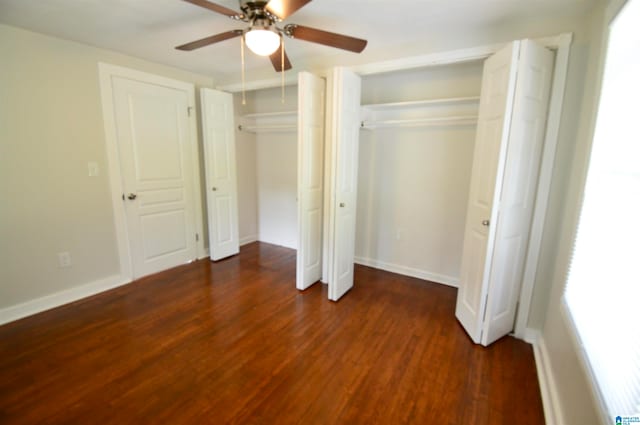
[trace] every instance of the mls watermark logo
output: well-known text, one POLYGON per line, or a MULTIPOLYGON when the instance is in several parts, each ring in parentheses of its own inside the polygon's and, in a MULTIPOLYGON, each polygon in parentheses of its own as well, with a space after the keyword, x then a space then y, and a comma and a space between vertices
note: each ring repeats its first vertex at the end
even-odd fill
POLYGON ((640 416, 626 416, 624 417, 620 416, 616 416, 615 421, 615 425, 623 425, 636 424, 640 424, 640 416))

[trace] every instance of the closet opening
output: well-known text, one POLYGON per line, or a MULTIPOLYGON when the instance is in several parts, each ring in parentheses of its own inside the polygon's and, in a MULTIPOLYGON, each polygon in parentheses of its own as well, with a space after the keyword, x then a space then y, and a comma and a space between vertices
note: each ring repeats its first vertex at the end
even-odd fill
POLYGON ((425 68, 362 77, 347 68, 335 68, 328 75, 328 162, 328 219, 326 245, 330 300, 336 301, 353 287, 353 262, 458 287, 456 315, 473 341, 487 345, 515 329, 520 299, 530 300, 542 229, 557 134, 557 111, 561 102, 568 49, 565 45, 557 63, 555 51, 547 47, 549 41, 517 40, 495 49, 492 54, 478 54, 473 61, 456 61, 425 68), (470 86, 466 86, 464 76, 472 76, 470 86), (404 90, 409 94, 405 99, 396 95, 404 90), (415 73, 430 73, 427 78, 415 73), (452 92, 442 94, 448 86, 452 92))
POLYGON ((241 245, 256 241, 260 241, 297 250, 298 234, 297 188, 298 141, 297 126, 298 91, 296 86, 286 86, 284 103, 281 102, 281 88, 269 88, 246 92, 246 105, 242 105, 241 94, 234 94, 236 148, 238 171, 239 235, 241 245))
POLYGON ((361 97, 362 115, 359 143, 358 201, 356 227, 355 262, 361 264, 452 286, 458 286, 463 237, 482 77, 482 60, 464 63, 429 67, 363 76, 361 97))
POLYGON ((296 250, 296 288, 302 291, 321 280, 322 264, 322 235, 324 146, 325 80, 308 72, 300 72, 298 76, 298 85, 287 87, 285 101, 281 101, 282 91, 278 89, 264 89, 248 93, 245 106, 236 98, 236 132, 239 172, 240 220, 240 240, 244 243, 260 241, 296 250))

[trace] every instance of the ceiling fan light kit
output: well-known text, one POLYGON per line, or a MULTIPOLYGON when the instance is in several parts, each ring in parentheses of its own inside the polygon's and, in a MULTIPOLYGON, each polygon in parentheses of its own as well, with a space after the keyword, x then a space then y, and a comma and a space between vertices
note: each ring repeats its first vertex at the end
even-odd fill
POLYGON ((269 56, 276 72, 286 71, 292 67, 284 49, 282 41, 283 36, 315 43, 359 53, 363 51, 367 44, 366 40, 294 24, 287 24, 283 29, 275 25, 282 21, 312 0, 278 0, 256 1, 240 0, 241 13, 206 0, 182 0, 226 16, 232 19, 249 23, 249 28, 229 31, 177 46, 178 50, 189 51, 242 35, 243 41, 251 51, 260 56, 269 56))
POLYGON ((270 28, 260 28, 253 27, 245 32, 244 36, 246 45, 251 51, 260 56, 269 56, 277 50, 280 45, 280 34, 270 28))

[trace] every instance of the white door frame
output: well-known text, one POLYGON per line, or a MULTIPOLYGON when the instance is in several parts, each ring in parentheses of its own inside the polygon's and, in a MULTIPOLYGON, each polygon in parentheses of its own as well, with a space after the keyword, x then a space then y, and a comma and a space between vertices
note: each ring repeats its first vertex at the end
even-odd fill
POLYGON ((195 88, 193 84, 127 68, 99 62, 99 77, 107 154, 109 179, 120 268, 120 277, 129 281, 133 280, 133 271, 129 235, 127 230, 125 209, 122 198, 123 190, 121 168, 117 140, 117 133, 114 109, 112 78, 119 77, 180 90, 187 92, 190 112, 188 117, 189 123, 189 142, 193 168, 193 194, 195 214, 195 224, 196 232, 199 236, 196 246, 196 254, 199 259, 207 256, 204 246, 200 171, 200 162, 198 150, 197 127, 195 101, 195 88))
MULTIPOLYGON (((528 328, 529 313, 536 275, 548 203, 563 105, 570 49, 573 38, 572 33, 563 33, 558 35, 531 39, 556 52, 553 80, 548 113, 548 117, 535 205, 519 303, 519 307, 514 332, 515 336, 533 343, 537 334, 537 330, 528 328)), ((467 62, 486 59, 512 41, 436 53, 353 66, 351 70, 362 76, 424 67, 467 62)), ((281 83, 280 78, 250 82, 245 86, 249 90, 276 87, 281 83)), ((242 89, 242 84, 238 83, 217 87, 221 90, 236 92, 242 89)), ((322 281, 326 283, 327 271, 324 267, 322 281)), ((326 76, 326 70, 317 74, 326 76)))

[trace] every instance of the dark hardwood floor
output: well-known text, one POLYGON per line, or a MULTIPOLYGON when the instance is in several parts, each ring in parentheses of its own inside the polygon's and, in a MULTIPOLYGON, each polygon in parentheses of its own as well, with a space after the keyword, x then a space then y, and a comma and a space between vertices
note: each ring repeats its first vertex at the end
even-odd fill
POLYGON ((241 255, 216 263, 204 260, 151 276, 115 290, 0 327, 0 424, 180 424, 184 423, 309 424, 545 424, 531 346, 508 337, 487 348, 473 345, 454 318, 456 289, 357 265, 355 288, 338 303, 328 302, 326 286, 318 283, 303 293, 295 290, 295 251, 256 242, 242 248, 241 255))

